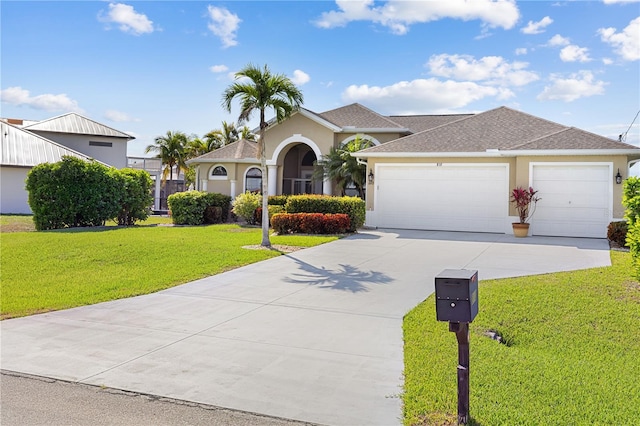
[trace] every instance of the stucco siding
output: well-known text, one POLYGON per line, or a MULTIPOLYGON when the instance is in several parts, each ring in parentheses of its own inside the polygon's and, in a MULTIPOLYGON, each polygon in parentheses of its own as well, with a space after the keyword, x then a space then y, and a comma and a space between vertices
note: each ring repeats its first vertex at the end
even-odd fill
POLYGON ((273 158, 275 151, 281 143, 286 140, 290 140, 295 143, 295 135, 300 135, 302 138, 297 142, 303 142, 303 138, 309 139, 315 143, 322 153, 327 153, 333 144, 333 132, 325 127, 306 117, 300 114, 296 114, 289 119, 267 130, 265 134, 266 146, 266 158, 276 160, 281 164, 283 155, 279 155, 278 159, 273 158))
POLYGON ((25 188, 25 183, 28 172, 32 169, 24 167, 16 167, 0 166, 0 213, 5 214, 15 213, 22 214, 30 214, 32 213, 28 203, 28 193, 25 188))

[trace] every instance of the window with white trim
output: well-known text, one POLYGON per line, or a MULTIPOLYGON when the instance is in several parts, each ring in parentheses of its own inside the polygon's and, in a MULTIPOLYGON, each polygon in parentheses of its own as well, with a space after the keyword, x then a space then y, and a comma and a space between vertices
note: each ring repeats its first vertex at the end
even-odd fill
POLYGON ((256 192, 261 192, 262 188, 262 172, 258 167, 253 167, 248 169, 246 174, 245 185, 245 191, 256 192))
POLYGON ((216 166, 215 166, 211 169, 210 178, 210 179, 215 180, 226 180, 227 178, 227 172, 226 168, 220 165, 216 166))

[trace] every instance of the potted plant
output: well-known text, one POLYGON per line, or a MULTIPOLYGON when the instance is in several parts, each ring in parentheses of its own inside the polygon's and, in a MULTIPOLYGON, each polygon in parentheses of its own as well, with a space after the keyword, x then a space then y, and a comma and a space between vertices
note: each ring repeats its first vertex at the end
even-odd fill
POLYGON ((530 225, 528 221, 535 211, 536 203, 541 199, 535 195, 539 192, 530 187, 528 189, 521 187, 517 187, 512 190, 510 201, 514 204, 519 216, 519 222, 512 224, 513 228, 514 236, 519 237, 527 237, 530 225))

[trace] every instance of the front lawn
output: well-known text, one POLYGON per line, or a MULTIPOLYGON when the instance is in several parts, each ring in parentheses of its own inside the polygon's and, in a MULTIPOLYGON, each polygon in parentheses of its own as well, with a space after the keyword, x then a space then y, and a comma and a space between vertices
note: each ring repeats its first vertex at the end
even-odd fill
MULTIPOLYGON (((640 285, 632 277, 631 256, 627 253, 611 252, 613 266, 572 272, 479 282, 479 314, 471 325, 470 360, 470 413, 473 424, 492 425, 631 425, 640 423, 640 285), (488 330, 498 331, 504 338, 506 345, 483 335, 488 330)), ((447 322, 436 322, 434 295, 407 314, 404 321, 405 356, 405 392, 403 396, 406 425, 456 425, 457 395, 457 345, 454 333, 449 332, 447 322)))
MULTIPOLYGON (((87 228, 40 232, 0 233, 1 286, 1 315, 3 319, 48 311, 68 308, 154 292, 193 280, 280 255, 277 250, 250 250, 242 247, 261 243, 261 229, 230 224, 192 227, 154 226, 87 228)), ((318 236, 286 235, 271 237, 272 245, 308 247, 338 239, 334 236, 318 236)))

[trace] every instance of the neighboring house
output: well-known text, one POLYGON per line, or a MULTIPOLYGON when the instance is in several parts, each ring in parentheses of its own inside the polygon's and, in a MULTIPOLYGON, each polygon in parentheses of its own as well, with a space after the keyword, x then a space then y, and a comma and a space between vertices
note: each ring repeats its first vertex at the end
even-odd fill
POLYGON ((0 119, 2 141, 1 146, 0 171, 1 190, 0 195, 0 214, 17 213, 31 214, 28 202, 28 195, 24 185, 29 170, 37 164, 58 162, 65 154, 89 160, 94 159, 106 165, 118 168, 127 167, 127 142, 135 138, 127 134, 116 130, 74 113, 70 113, 40 122, 11 119, 0 119))
MULTIPOLYGON (((511 233, 511 223, 517 220, 516 210, 509 203, 510 190, 517 186, 534 186, 541 198, 531 222, 531 234, 538 235, 605 238, 608 222, 623 218, 622 185, 615 183, 618 172, 625 178, 631 165, 640 159, 640 148, 504 107, 477 114, 447 115, 383 116, 357 103, 322 113, 302 109, 281 123, 271 122, 265 133, 269 194, 323 193, 331 195, 336 187, 331 181, 314 182, 311 178, 315 161, 328 152, 360 135, 372 140, 376 146, 359 152, 356 156, 367 163, 367 226, 389 228, 511 233)), ((261 173, 251 144, 245 141, 188 161, 197 167, 197 189, 228 194, 234 197, 243 191, 260 189, 261 173)))

